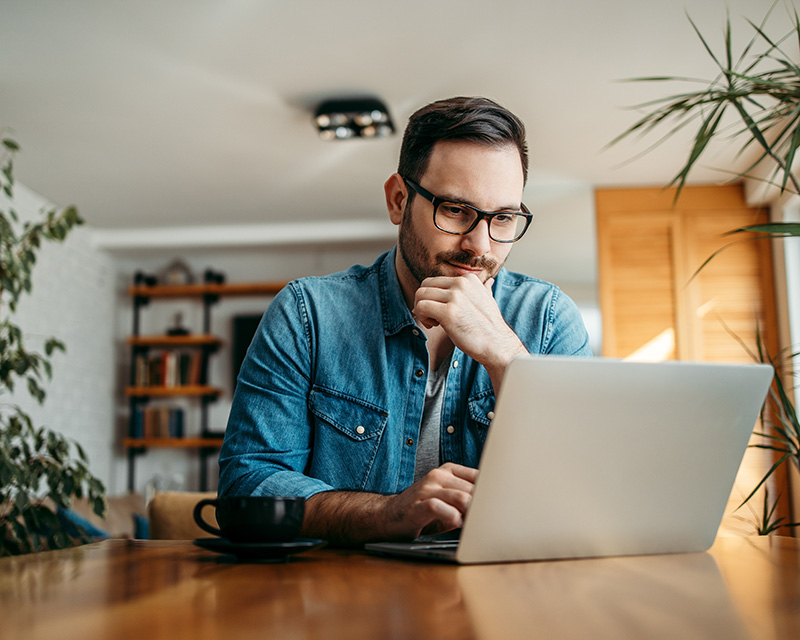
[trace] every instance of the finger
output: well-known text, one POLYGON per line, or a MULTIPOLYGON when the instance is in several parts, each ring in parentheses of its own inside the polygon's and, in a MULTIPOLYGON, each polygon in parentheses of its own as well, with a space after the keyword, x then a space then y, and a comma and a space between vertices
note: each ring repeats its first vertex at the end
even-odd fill
POLYGON ((462 288, 466 286, 476 286, 485 284, 475 273, 470 273, 459 276, 434 276, 427 278, 420 283, 420 287, 426 287, 443 289, 456 288, 462 288))
POLYGON ((439 326, 439 322, 432 318, 420 317, 419 320, 423 327, 427 329, 431 329, 435 327, 439 326))
POLYGON ((432 300, 418 300, 413 310, 413 312, 418 319, 425 321, 433 321, 438 324, 444 316, 442 315, 448 311, 447 302, 444 302, 432 300))
POLYGON ((440 501, 448 505, 453 508, 457 509, 460 514, 466 514, 472 499, 472 491, 468 491, 453 489, 441 489, 431 501, 440 501))
POLYGON ((467 484, 466 486, 450 487, 445 487, 441 488, 431 496, 439 499, 459 510, 464 515, 471 504, 474 488, 474 484, 467 484))
POLYGON ((436 535, 462 528, 464 520, 462 517, 457 517, 446 520, 434 520, 427 524, 420 530, 418 535, 430 536, 431 535, 436 535))
POLYGON ((442 468, 450 471, 453 475, 466 480, 474 484, 479 472, 478 469, 462 465, 455 463, 449 462, 442 465, 442 468))
POLYGON ((445 302, 451 300, 454 294, 451 287, 446 288, 422 286, 417 289, 415 296, 415 303, 425 299, 445 302))
POLYGON ((415 299, 413 313, 439 319, 438 313, 440 309, 447 309, 446 305, 483 304, 482 299, 487 294, 492 298, 491 285, 486 286, 475 276, 470 275, 457 278, 432 278, 425 280, 415 293, 415 299), (449 282, 447 287, 428 286, 428 282, 435 285, 437 280, 449 282), (441 303, 439 308, 434 307, 420 308, 424 304, 430 302, 441 303), (475 282, 465 282, 468 278, 475 282))
POLYGON ((415 538, 424 529, 432 527, 441 527, 441 530, 448 530, 462 526, 465 510, 469 503, 451 504, 452 497, 441 496, 443 497, 432 496, 427 498, 415 501, 410 508, 402 517, 408 528, 408 534, 415 538))
POLYGON ((425 504, 426 517, 425 518, 425 526, 435 521, 439 521, 443 525, 449 529, 460 527, 463 523, 463 519, 466 509, 461 509, 444 500, 438 499, 432 499, 425 504))
POLYGON ((416 318, 429 321, 433 320, 438 323, 441 318, 440 314, 447 309, 447 305, 451 302, 436 294, 430 296, 422 295, 418 292, 415 298, 414 306, 412 312, 416 318))
POLYGON ((446 464, 427 473, 420 482, 426 489, 434 494, 440 489, 455 490, 470 494, 472 493, 474 486, 474 480, 477 476, 477 470, 451 463, 446 464))
POLYGON ((420 283, 420 287, 443 288, 448 288, 453 285, 458 283, 458 281, 464 276, 433 276, 426 278, 420 283))
POLYGON ((424 314, 415 308, 412 312, 416 321, 428 330, 434 327, 439 325, 439 321, 434 318, 424 314))

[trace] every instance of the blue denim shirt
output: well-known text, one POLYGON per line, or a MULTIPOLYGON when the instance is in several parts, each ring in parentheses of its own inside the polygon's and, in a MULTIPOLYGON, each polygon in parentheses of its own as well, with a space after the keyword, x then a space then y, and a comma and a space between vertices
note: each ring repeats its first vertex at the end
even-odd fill
MULTIPOLYGON (((371 267, 358 266, 331 276, 305 278, 290 283, 277 295, 265 313, 242 365, 220 457, 219 495, 294 495, 307 497, 331 489, 365 491, 388 494, 399 493, 413 483, 416 445, 420 427, 429 365, 425 334, 417 327, 404 299, 394 265, 396 248, 378 258, 371 267)), ((587 333, 575 304, 554 285, 501 269, 494 282, 493 293, 505 319, 532 354, 591 355, 587 333)), ((441 414, 440 459, 477 468, 496 399, 487 369, 456 348, 448 371, 441 414)))

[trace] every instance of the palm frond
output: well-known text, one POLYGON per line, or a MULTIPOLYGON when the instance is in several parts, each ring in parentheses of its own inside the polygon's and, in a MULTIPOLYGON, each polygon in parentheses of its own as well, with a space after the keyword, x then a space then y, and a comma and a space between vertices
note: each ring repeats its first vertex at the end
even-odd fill
MULTIPOLYGON (((708 149, 711 142, 720 139, 721 131, 720 123, 729 106, 734 109, 743 127, 731 137, 740 139, 740 154, 756 143, 764 152, 745 172, 736 172, 737 177, 745 177, 757 166, 770 159, 779 165, 770 179, 783 191, 791 187, 794 192, 800 193, 800 183, 791 171, 800 143, 800 67, 782 48, 794 34, 800 39, 800 16, 794 11, 793 29, 779 38, 772 38, 765 27, 777 4, 776 0, 759 23, 747 20, 754 33, 737 57, 734 53, 731 21, 728 13, 723 34, 724 40, 722 55, 718 55, 689 15, 688 20, 702 46, 718 68, 719 74, 697 91, 677 94, 641 104, 637 107, 648 111, 608 145, 613 145, 634 134, 645 136, 670 122, 670 129, 648 152, 685 127, 689 122, 699 120, 699 125, 694 134, 691 149, 682 167, 667 185, 677 187, 677 196, 685 185, 691 172, 708 149)), ((692 78, 660 75, 634 79, 638 82, 697 82, 692 78)))
POLYGON ((740 508, 750 500, 765 484, 775 471, 783 465, 785 461, 791 458, 792 453, 786 453, 777 460, 771 467, 747 497, 742 502, 737 509, 740 508))
POLYGON ((764 223, 745 226, 729 231, 724 235, 731 235, 741 233, 758 233, 767 235, 773 237, 790 237, 800 235, 800 223, 788 222, 774 222, 770 223, 764 223))

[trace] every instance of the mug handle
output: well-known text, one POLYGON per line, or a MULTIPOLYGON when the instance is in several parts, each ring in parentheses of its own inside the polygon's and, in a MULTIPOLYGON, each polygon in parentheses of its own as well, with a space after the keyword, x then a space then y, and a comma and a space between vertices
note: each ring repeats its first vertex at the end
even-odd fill
POLYGON ((218 507, 218 499, 201 499, 196 505, 194 509, 193 516, 195 521, 199 527, 208 532, 221 537, 223 532, 218 528, 214 527, 204 520, 202 513, 203 507, 210 506, 218 507))

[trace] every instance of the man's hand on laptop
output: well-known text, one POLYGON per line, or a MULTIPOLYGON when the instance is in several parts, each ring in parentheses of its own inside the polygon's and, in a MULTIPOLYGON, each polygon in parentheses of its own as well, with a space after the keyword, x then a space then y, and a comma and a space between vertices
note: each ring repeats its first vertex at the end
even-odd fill
POLYGON ((478 470, 453 463, 446 463, 427 474, 403 492, 391 497, 384 505, 385 532, 387 540, 413 539, 423 535, 433 535, 459 528, 463 525, 464 516, 469 508, 478 470))
POLYGON ((393 540, 412 540, 422 535, 433 535, 460 528, 470 504, 478 470, 453 463, 446 463, 430 472, 402 493, 394 495, 341 491, 322 492, 312 496, 307 501, 301 534, 306 537, 323 538, 334 544, 350 546, 369 542, 393 540))

